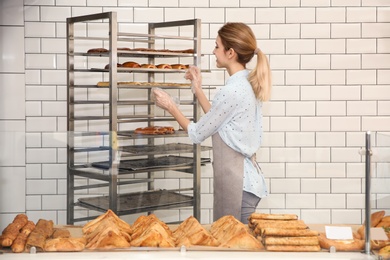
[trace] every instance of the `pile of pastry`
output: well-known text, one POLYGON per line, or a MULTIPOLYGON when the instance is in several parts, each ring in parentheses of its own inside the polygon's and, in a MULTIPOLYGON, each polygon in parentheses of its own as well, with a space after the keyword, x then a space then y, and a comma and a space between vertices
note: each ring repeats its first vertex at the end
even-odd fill
MULTIPOLYGON (((132 61, 126 61, 128 62, 118 63, 117 62, 117 67, 122 68, 135 68, 154 69, 175 69, 184 70, 189 68, 189 65, 179 64, 160 64, 156 65, 152 64, 142 64, 132 61)), ((107 64, 104 68, 104 69, 108 69, 110 68, 110 64, 107 64)))
MULTIPOLYGON (((194 53, 194 49, 175 50, 165 49, 161 49, 141 48, 134 48, 120 47, 122 48, 117 48, 118 52, 134 51, 137 52, 160 52, 179 53, 194 53)), ((91 54, 108 53, 109 51, 108 49, 104 48, 92 48, 87 51, 87 53, 91 54)))
POLYGON ((0 245, 5 248, 11 248, 13 252, 18 253, 28 251, 33 247, 35 247, 37 251, 82 251, 85 247, 85 238, 72 238, 69 231, 65 229, 54 228, 52 220, 39 219, 36 224, 32 221, 29 220, 25 214, 18 214, 10 224, 4 229, 0 238, 0 245))
POLYGON ((174 127, 168 126, 147 126, 149 127, 144 127, 136 128, 134 131, 135 134, 154 135, 159 135, 174 134, 175 132, 175 131, 174 127))
POLYGON ((131 226, 117 217, 111 210, 88 223, 83 228, 83 232, 86 239, 86 249, 105 249, 135 247, 153 247, 170 248, 184 246, 188 247, 195 246, 207 246, 229 248, 254 250, 263 248, 261 243, 252 236, 246 226, 231 216, 226 216, 213 223, 210 230, 206 230, 198 221, 197 219, 191 216, 184 221, 175 229, 171 230, 168 225, 159 219, 153 214, 140 216, 131 226))
POLYGON ((320 251, 321 249, 318 238, 318 232, 314 230, 310 230, 307 225, 294 214, 273 214, 253 213, 249 218, 249 226, 253 231, 254 235, 263 243, 267 251, 280 251, 303 252, 313 252, 320 251))

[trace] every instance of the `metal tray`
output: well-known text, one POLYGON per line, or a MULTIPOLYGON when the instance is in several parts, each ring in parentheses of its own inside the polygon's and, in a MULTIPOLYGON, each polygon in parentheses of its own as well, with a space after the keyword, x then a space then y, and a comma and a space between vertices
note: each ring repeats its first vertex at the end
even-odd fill
MULTIPOLYGON (((118 205, 118 212, 119 214, 123 213, 130 214, 141 212, 150 211, 158 209, 164 209, 172 207, 185 206, 192 206, 193 202, 193 197, 191 196, 178 193, 172 191, 164 190, 157 190, 153 191, 149 191, 143 192, 122 194, 118 195, 117 201, 118 205)), ((109 196, 99 196, 101 197, 96 197, 78 198, 78 205, 84 207, 90 208, 102 211, 105 211, 109 209, 109 196)))
MULTIPOLYGON (((188 166, 192 165, 195 160, 191 157, 187 157, 170 155, 166 156, 144 159, 124 160, 120 161, 118 168, 124 170, 133 170, 131 171, 143 170, 154 169, 164 167, 188 166)), ((92 166, 95 167, 108 170, 111 166, 111 162, 107 161, 97 162, 92 163, 92 166)), ((201 161, 202 164, 208 163, 211 161, 210 158, 202 158, 201 161)))
MULTIPOLYGON (((180 153, 193 152, 193 145, 189 144, 177 143, 178 144, 172 143, 168 144, 156 145, 140 145, 128 146, 120 147, 121 151, 127 152, 135 154, 161 154, 172 153, 172 152, 176 153, 180 153)), ((201 147, 201 151, 207 151, 212 149, 212 147, 202 146, 201 147)))

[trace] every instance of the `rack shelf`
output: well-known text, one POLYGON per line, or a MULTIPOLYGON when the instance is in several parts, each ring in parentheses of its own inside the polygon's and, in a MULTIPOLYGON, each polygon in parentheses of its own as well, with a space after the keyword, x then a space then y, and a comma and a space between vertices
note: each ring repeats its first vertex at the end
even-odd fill
MULTIPOLYGON (((178 128, 177 123, 171 116, 157 115, 154 102, 149 99, 153 86, 182 93, 181 103, 191 113, 186 116, 196 122, 200 116, 200 107, 191 91, 191 85, 183 79, 184 69, 162 69, 130 68, 116 67, 120 60, 127 61, 131 58, 154 64, 168 58, 170 64, 182 61, 199 67, 201 63, 200 32, 200 19, 154 23, 148 23, 148 32, 143 34, 123 32, 118 32, 117 12, 101 13, 67 18, 67 87, 68 93, 67 104, 68 108, 67 119, 68 138, 67 219, 68 224, 92 219, 97 215, 93 211, 104 212, 111 208, 118 216, 145 212, 192 207, 194 217, 200 218, 200 167, 210 162, 208 155, 209 147, 178 142, 187 138, 187 133, 177 128, 174 134, 158 135, 149 135, 135 134, 134 128, 157 125, 174 125, 178 128), (192 187, 170 188, 155 188, 156 173, 175 172, 179 180, 183 174, 186 179, 192 179, 192 187), (156 31, 183 27, 190 28, 192 35, 169 35, 164 32, 157 34, 156 31), (98 23, 102 31, 94 35, 88 36, 88 23, 96 25, 98 23), (165 40, 174 40, 176 49, 165 49, 165 40), (100 48, 103 52, 91 53, 86 49, 100 48), (179 79, 167 82, 177 74, 179 79), (130 48, 120 47, 126 43, 130 48), (135 48, 142 44, 147 46, 135 48)), ((173 30, 177 34, 181 30, 173 30)))

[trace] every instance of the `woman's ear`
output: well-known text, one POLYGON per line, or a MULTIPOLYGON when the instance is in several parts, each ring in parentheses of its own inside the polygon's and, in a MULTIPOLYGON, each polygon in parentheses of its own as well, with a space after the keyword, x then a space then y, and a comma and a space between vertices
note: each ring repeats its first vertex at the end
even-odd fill
POLYGON ((228 50, 228 56, 229 58, 233 58, 238 54, 233 50, 235 49, 231 48, 228 50))

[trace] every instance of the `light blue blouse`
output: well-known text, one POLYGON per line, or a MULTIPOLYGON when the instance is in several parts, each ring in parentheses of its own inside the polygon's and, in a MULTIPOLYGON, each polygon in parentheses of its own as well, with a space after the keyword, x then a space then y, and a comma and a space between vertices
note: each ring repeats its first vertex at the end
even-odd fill
POLYGON ((192 122, 188 125, 188 134, 193 143, 200 143, 209 137, 218 132, 223 141, 234 150, 241 153, 246 157, 244 163, 244 190, 262 198, 268 195, 267 189, 263 174, 257 164, 252 163, 251 158, 256 152, 260 148, 262 136, 262 103, 256 99, 248 79, 249 70, 242 70, 234 74, 227 80, 226 84, 221 90, 217 92, 212 102, 210 110, 204 115, 196 123, 192 122))

